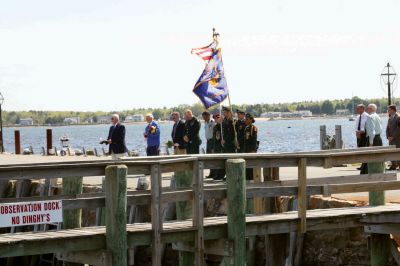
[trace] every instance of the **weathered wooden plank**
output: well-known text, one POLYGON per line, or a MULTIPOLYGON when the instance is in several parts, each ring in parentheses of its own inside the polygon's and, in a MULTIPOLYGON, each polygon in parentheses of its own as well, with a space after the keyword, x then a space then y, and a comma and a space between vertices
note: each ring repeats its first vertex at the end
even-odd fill
POLYGON ((227 190, 228 210, 228 239, 233 241, 234 249, 234 253, 232 257, 224 257, 222 265, 246 265, 246 242, 245 238, 246 228, 246 184, 245 173, 246 165, 244 159, 229 159, 226 163, 227 190))
MULTIPOLYGON (((216 240, 206 241, 204 244, 204 253, 210 255, 214 255, 225 256, 229 257, 233 255, 233 242, 226 239, 220 239, 216 240)), ((181 242, 179 243, 174 243, 172 246, 174 250, 189 252, 195 252, 195 248, 191 245, 187 243, 181 242)))
POLYGON ((400 265, 400 249, 395 241, 392 239, 390 242, 390 246, 391 254, 397 264, 400 265))
POLYGON ((107 249, 112 253, 112 265, 117 266, 127 266, 127 242, 126 219, 126 211, 127 207, 126 194, 127 184, 126 180, 127 172, 127 167, 123 165, 114 165, 112 166, 107 166, 105 170, 106 174, 105 182, 106 204, 105 208, 106 212, 106 243, 107 249))
POLYGON ((161 187, 162 189, 161 181, 162 177, 161 176, 161 166, 157 164, 151 165, 151 193, 152 197, 151 208, 151 215, 152 233, 153 231, 152 238, 152 265, 154 266, 161 265, 162 255, 161 233, 163 229, 162 221, 161 208, 161 187))
POLYGON ((299 232, 301 233, 305 233, 307 228, 306 225, 307 200, 306 193, 307 175, 306 171, 307 163, 307 159, 303 158, 301 158, 298 162, 298 197, 298 215, 300 220, 299 223, 299 232))
POLYGON ((400 224, 376 224, 374 225, 368 225, 364 226, 364 230, 366 233, 385 234, 391 234, 400 235, 400 224))
POLYGON ((56 254, 57 259, 59 260, 76 263, 93 265, 98 266, 112 266, 112 254, 110 251, 106 250, 97 250, 93 251, 86 251, 70 252, 60 253, 56 254))
MULTIPOLYGON (((63 209, 63 229, 80 228, 81 226, 81 215, 82 211, 81 209, 67 210, 63 209)), ((75 177, 71 178, 67 178, 63 179, 63 183, 62 184, 63 188, 62 193, 64 195, 68 195, 81 194, 82 192, 82 186, 83 178, 81 177, 75 177)))
POLYGON ((194 191, 193 210, 193 227, 197 228, 195 235, 194 247, 195 261, 195 265, 199 266, 203 266, 205 262, 204 261, 204 230, 203 226, 204 212, 204 198, 203 194, 204 166, 203 162, 194 161, 193 164, 193 187, 194 191))

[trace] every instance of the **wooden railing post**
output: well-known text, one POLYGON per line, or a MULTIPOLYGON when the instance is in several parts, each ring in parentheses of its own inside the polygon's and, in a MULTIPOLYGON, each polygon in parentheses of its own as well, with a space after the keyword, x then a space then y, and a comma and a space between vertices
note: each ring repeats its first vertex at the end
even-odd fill
POLYGON ((193 225, 196 229, 195 238, 195 246, 194 244, 195 252, 195 266, 204 266, 204 230, 203 226, 204 212, 204 197, 203 190, 204 168, 204 162, 195 161, 193 171, 193 186, 194 190, 193 205, 193 225))
MULTIPOLYGON (((187 170, 176 171, 175 174, 176 189, 185 188, 191 188, 193 183, 193 171, 187 170)), ((193 209, 191 200, 184 202, 176 202, 176 212, 177 220, 183 220, 192 218, 193 209)), ((190 252, 183 251, 179 251, 179 265, 182 266, 194 265, 195 258, 194 253, 190 252)))
POLYGON ((326 127, 325 125, 321 125, 320 128, 320 146, 321 150, 324 150, 325 146, 324 148, 324 143, 326 139, 326 127))
POLYGON ((229 159, 226 163, 227 194, 228 206, 228 239, 233 241, 234 253, 232 257, 224 257, 222 265, 246 265, 246 240, 245 236, 246 222, 246 193, 245 162, 243 159, 229 159))
POLYGON ((112 266, 127 266, 127 233, 126 229, 127 187, 127 183, 126 179, 127 175, 127 167, 124 165, 111 165, 106 167, 105 190, 106 197, 105 201, 106 223, 106 246, 112 255, 112 266))
MULTIPOLYGON (((389 235, 385 234, 371 234, 371 239, 370 237, 371 243, 371 266, 383 266, 387 264, 390 252, 390 239, 389 235)), ((378 191, 376 192, 369 192, 369 205, 374 206, 385 205, 385 191, 378 191)), ((384 173, 384 163, 368 163, 368 174, 380 173, 384 173)))
POLYGON ((307 195, 306 191, 307 185, 307 176, 306 172, 307 162, 306 158, 301 158, 298 162, 298 216, 300 220, 299 223, 299 230, 298 228, 299 233, 305 233, 306 231, 306 222, 307 200, 307 195))
POLYGON ((152 265, 157 266, 161 265, 162 255, 161 233, 162 231, 162 218, 161 211, 162 207, 161 198, 162 180, 161 169, 161 165, 157 164, 151 165, 151 219, 153 235, 152 234, 153 239, 152 244, 152 265))

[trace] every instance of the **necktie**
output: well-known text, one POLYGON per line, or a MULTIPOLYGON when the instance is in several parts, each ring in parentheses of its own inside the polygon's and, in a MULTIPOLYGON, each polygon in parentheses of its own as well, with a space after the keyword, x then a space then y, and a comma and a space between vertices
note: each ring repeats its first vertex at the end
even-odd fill
POLYGON ((362 117, 360 114, 358 124, 358 131, 362 130, 361 129, 361 121, 362 117))
POLYGON ((176 122, 173 127, 173 138, 175 138, 176 130, 176 129, 178 122, 176 122))

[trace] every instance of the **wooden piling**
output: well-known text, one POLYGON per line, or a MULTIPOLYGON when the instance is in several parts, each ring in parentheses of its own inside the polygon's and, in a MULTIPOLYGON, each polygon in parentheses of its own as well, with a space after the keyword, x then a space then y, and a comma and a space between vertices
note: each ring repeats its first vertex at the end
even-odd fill
POLYGON ((161 167, 158 163, 151 166, 151 199, 152 197, 151 206, 151 219, 153 235, 152 248, 152 265, 155 266, 161 265, 162 259, 162 246, 161 242, 162 220, 161 210, 162 208, 161 194, 162 182, 161 167))
POLYGON ((53 145, 52 144, 52 129, 46 129, 46 138, 47 142, 46 140, 47 146, 47 155, 49 155, 49 150, 52 149, 53 145))
POLYGON ((335 148, 338 149, 342 149, 343 147, 342 133, 342 129, 341 125, 335 125, 335 148))
POLYGON ((20 136, 20 132, 19 130, 15 130, 14 132, 15 144, 15 154, 21 154, 21 149, 20 136))
MULTIPOLYGON (((193 179, 193 171, 186 170, 184 171, 179 171, 175 172, 176 189, 187 188, 192 187, 193 179)), ((193 209, 191 200, 186 202, 176 202, 176 212, 177 220, 183 220, 192 218, 193 209)), ((179 265, 182 266, 194 265, 195 258, 194 253, 190 252, 183 251, 179 251, 179 265)))
MULTIPOLYGON (((371 266, 383 266, 387 265, 390 252, 390 236, 386 234, 371 234, 370 241, 371 266)), ((374 206, 385 205, 385 191, 377 191, 375 192, 369 192, 369 205, 374 206)), ((384 163, 368 163, 368 174, 380 173, 384 173, 384 163)))
POLYGON ((123 165, 112 165, 106 167, 105 189, 106 197, 105 207, 106 211, 106 242, 107 250, 111 252, 113 266, 127 266, 127 240, 126 219, 127 215, 126 211, 127 205, 127 183, 126 179, 127 175, 127 167, 123 165))
POLYGON ((320 128, 320 146, 321 150, 325 149, 324 144, 324 143, 326 139, 326 127, 325 125, 321 125, 320 128))
POLYGON ((246 222, 246 194, 245 161, 242 159, 229 159, 226 163, 227 190, 228 210, 228 239, 233 242, 234 249, 234 253, 232 257, 224 257, 222 265, 246 265, 246 240, 245 236, 246 222))

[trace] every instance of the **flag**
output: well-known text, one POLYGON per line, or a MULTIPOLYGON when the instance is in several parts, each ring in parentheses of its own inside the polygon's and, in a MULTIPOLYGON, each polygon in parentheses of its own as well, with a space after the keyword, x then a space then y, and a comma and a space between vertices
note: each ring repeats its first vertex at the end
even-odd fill
POLYGON ((194 87, 193 92, 198 96, 205 107, 207 109, 225 100, 228 95, 228 90, 227 83, 225 78, 221 53, 221 48, 217 49, 213 49, 213 50, 203 72, 196 83, 194 87))
POLYGON ((198 55, 200 57, 207 63, 211 58, 213 54, 214 50, 216 47, 215 41, 209 45, 205 47, 199 48, 195 48, 191 50, 191 53, 194 54, 198 55))

